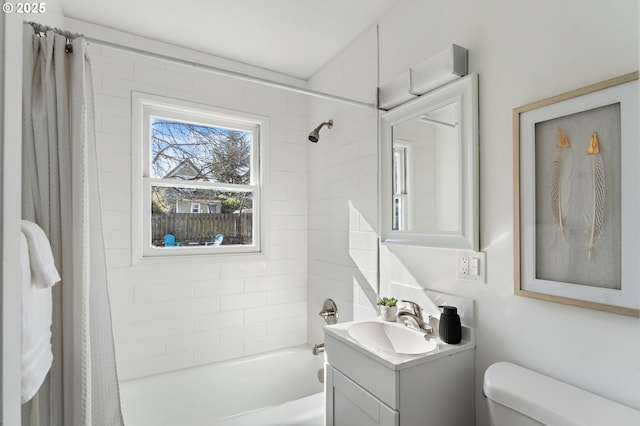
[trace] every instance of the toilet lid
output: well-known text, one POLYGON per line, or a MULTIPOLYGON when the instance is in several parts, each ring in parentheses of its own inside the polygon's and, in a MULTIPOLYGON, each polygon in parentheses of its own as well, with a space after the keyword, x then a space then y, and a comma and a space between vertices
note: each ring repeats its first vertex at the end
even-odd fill
POLYGON ((541 374, 507 362, 499 362, 492 365, 486 370, 483 390, 486 397, 492 401, 518 412, 544 424, 551 425, 579 425, 588 426, 640 424, 640 412, 618 403, 603 398, 541 374))

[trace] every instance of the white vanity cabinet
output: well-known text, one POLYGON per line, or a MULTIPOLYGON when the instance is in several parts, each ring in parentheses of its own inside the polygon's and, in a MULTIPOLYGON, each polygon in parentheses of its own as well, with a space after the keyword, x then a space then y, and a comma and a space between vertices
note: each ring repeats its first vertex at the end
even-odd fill
POLYGON ((325 368, 326 426, 364 426, 373 425, 396 426, 473 426, 475 421, 474 387, 474 341, 468 332, 463 331, 463 341, 457 345, 440 344, 435 351, 425 354, 412 355, 392 354, 373 350, 362 346, 348 337, 348 323, 325 327, 325 352, 328 359, 325 368))
POLYGON ((399 413, 388 406, 383 402, 338 371, 327 364, 325 370, 326 377, 325 381, 327 401, 327 425, 390 426, 399 426, 399 413))

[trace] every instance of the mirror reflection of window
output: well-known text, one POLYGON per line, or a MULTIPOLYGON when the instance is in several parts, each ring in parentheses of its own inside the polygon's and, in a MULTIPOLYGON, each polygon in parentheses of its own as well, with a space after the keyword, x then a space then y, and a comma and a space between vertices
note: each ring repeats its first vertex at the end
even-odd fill
POLYGON ((407 204, 409 203, 408 196, 407 171, 408 147, 396 142, 393 149, 393 200, 392 204, 393 208, 393 221, 392 230, 406 230, 408 227, 408 220, 407 216, 408 208, 407 204))
POLYGON ((460 194, 459 187, 460 163, 458 158, 460 154, 459 119, 459 102, 453 101, 411 119, 393 125, 392 204, 392 230, 399 231, 434 233, 458 232, 460 228, 460 194))

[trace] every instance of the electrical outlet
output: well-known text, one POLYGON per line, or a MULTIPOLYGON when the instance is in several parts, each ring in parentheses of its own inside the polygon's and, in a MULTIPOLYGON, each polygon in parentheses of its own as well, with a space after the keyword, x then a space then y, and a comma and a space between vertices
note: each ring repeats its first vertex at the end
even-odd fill
POLYGON ((469 256, 465 254, 461 254, 459 262, 460 262, 459 270, 460 274, 464 275, 468 275, 469 273, 469 256))
POLYGON ((456 275, 459 280, 479 282, 486 283, 486 255, 482 252, 459 252, 457 256, 456 275))

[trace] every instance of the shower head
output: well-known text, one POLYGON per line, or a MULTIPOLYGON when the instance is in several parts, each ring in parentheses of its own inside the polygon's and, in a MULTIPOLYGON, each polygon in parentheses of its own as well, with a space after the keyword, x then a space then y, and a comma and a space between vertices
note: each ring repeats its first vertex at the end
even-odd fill
POLYGON ((311 132, 310 133, 308 137, 309 141, 314 142, 312 143, 317 143, 319 139, 319 133, 322 127, 326 125, 329 129, 331 129, 333 124, 333 120, 328 120, 330 121, 324 122, 322 123, 311 132))

